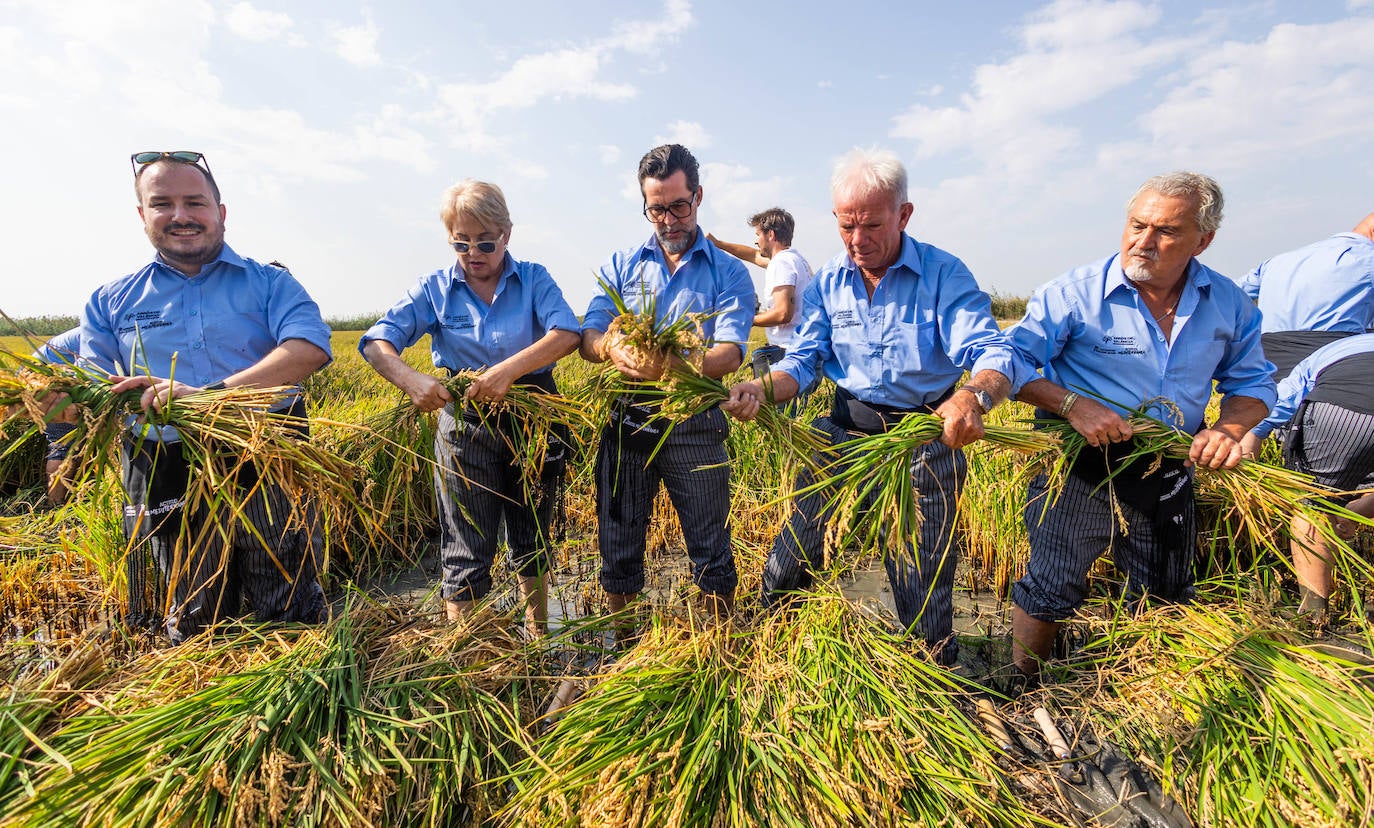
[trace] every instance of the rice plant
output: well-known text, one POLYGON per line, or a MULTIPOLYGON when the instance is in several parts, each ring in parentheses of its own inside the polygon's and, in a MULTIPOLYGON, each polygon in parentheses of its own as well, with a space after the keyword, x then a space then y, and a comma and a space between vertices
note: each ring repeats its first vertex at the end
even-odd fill
POLYGON ((516 793, 500 814, 503 824, 706 826, 785 825, 1030 825, 1044 822, 1020 803, 996 766, 995 749, 961 707, 964 689, 959 680, 929 662, 902 637, 878 627, 841 598, 823 595, 801 603, 796 613, 766 615, 755 627, 710 626, 661 619, 584 697, 569 707, 513 778, 516 793))
POLYGON ((513 657, 520 647, 489 621, 441 629, 392 608, 354 605, 326 628, 250 634, 232 649, 267 649, 267 659, 213 677, 202 687, 163 700, 125 693, 65 721, 46 741, 29 793, 14 799, 6 824, 152 825, 177 824, 356 825, 448 825, 479 822, 501 792, 485 783, 508 768, 524 737, 515 713, 513 676, 527 672, 513 657))

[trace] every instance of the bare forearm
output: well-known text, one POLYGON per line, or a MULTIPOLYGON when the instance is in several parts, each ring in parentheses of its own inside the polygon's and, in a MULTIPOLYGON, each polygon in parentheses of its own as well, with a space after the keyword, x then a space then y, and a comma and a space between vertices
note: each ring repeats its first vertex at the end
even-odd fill
POLYGON ((1243 396, 1229 396, 1222 399, 1218 420, 1211 428, 1225 433, 1238 441, 1268 415, 1268 407, 1259 399, 1243 396))
POLYGON ((963 387, 974 388, 986 392, 992 399, 995 404, 1007 399, 1010 389, 1010 380, 999 371, 984 369, 975 374, 963 387))
POLYGON ((1016 399, 1047 411, 1058 412, 1068 394, 1068 390, 1044 378, 1037 378, 1025 384, 1016 395, 1016 399))
POLYGON ((582 340, 578 333, 562 330, 551 330, 534 343, 503 361, 499 366, 517 377, 542 369, 577 349, 582 340))
POLYGON ((384 340, 369 340, 364 347, 362 352, 365 359, 380 375, 396 386, 405 389, 407 380, 416 373, 420 373, 406 362, 392 344, 384 340))
POLYGON ((740 347, 732 343, 723 343, 711 347, 704 355, 702 372, 711 378, 719 379, 737 370, 742 363, 743 356, 740 347))
POLYGON ((604 332, 593 329, 584 329, 581 334, 579 349, 580 356, 587 361, 594 363, 600 363, 606 361, 600 350, 601 341, 605 335, 604 332))
POLYGON ((708 235, 708 239, 719 249, 745 262, 766 268, 770 259, 761 253, 753 246, 723 241, 708 235))
POLYGON ((317 346, 304 340, 290 339, 280 344, 255 364, 222 380, 227 387, 251 386, 264 387, 296 385, 328 362, 328 354, 317 346))

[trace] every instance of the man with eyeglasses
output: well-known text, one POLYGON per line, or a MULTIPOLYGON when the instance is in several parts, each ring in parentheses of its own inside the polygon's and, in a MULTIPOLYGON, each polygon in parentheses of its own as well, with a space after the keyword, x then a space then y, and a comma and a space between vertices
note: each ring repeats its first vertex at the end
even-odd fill
MULTIPOLYGON (((595 470, 602 582, 612 613, 622 609, 643 589, 646 533, 659 483, 666 488, 679 517, 692 567, 692 576, 710 610, 722 615, 732 608, 737 579, 728 520, 730 475, 725 442, 728 427, 723 413, 715 407, 674 425, 665 439, 652 409, 618 402, 599 444, 595 470)), ((713 246, 696 222, 702 199, 697 161, 684 146, 671 144, 654 148, 641 159, 638 174, 645 214, 655 232, 644 244, 616 253, 600 270, 600 279, 636 312, 652 306, 660 320, 669 322, 689 313, 702 314, 702 332, 708 343, 701 370, 708 376, 721 379, 741 366, 756 303, 752 282, 742 263, 713 246)), ((583 321, 581 354, 593 363, 608 361, 626 376, 640 380, 658 380, 667 368, 666 361, 627 347, 620 336, 605 334, 617 312, 610 294, 604 288, 593 297, 583 321)))
MULTIPOLYGON (((199 152, 141 152, 131 155, 139 213, 156 254, 149 265, 96 289, 82 313, 80 356, 115 375, 114 394, 141 388, 140 405, 146 410, 159 409, 175 399, 217 388, 295 386, 330 360, 330 331, 313 299, 286 269, 244 258, 223 242, 226 210, 207 161, 199 152)), ((287 523, 296 509, 283 491, 263 486, 246 504, 244 525, 201 531, 206 515, 181 513, 187 486, 195 470, 185 467, 176 434, 152 429, 141 439, 131 434, 122 448, 126 497, 124 528, 128 538, 145 543, 172 591, 165 628, 177 643, 219 619, 237 615, 242 594, 260 621, 319 621, 327 610, 316 571, 319 539, 311 521, 287 523), (205 538, 188 550, 179 538, 205 538)), ((290 401, 290 413, 304 417, 304 403, 298 395, 290 401)), ((237 481, 247 491, 252 481, 237 481)))

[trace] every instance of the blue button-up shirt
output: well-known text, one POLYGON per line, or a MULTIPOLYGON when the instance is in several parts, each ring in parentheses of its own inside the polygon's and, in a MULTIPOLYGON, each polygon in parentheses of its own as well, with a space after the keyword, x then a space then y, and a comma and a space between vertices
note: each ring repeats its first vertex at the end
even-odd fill
POLYGON ((41 361, 49 364, 60 363, 71 364, 76 362, 80 352, 80 337, 81 329, 77 327, 66 331, 52 337, 36 350, 32 356, 41 361))
POLYGON ((1155 397, 1167 398, 1179 407, 1183 421, 1156 407, 1152 413, 1192 434, 1200 429, 1215 379, 1217 391, 1225 396, 1249 396, 1271 406, 1275 398, 1273 367, 1262 354, 1259 312, 1233 281, 1191 259, 1177 308, 1169 342, 1114 256, 1071 271, 1039 288, 1029 300, 1025 318, 1006 331, 1012 343, 1025 358, 1042 369, 1045 378, 1065 388, 1087 390, 1111 402, 1123 414, 1155 397))
POLYGON ((459 263, 423 276, 359 341, 360 352, 369 340, 384 340, 401 352, 427 333, 431 335, 432 359, 436 367, 453 371, 488 368, 514 355, 540 340, 551 329, 579 332, 578 321, 555 281, 541 264, 514 260, 507 252, 490 306, 472 290, 459 263))
POLYGON ((1241 280, 1241 287, 1258 305, 1263 315, 1262 332, 1299 331, 1328 331, 1362 333, 1374 327, 1374 241, 1357 233, 1340 233, 1329 238, 1275 257, 1260 265, 1241 280))
MULTIPOLYGON (((709 242, 704 229, 698 228, 696 241, 682 256, 676 271, 669 273, 666 260, 655 235, 639 247, 615 253, 600 270, 600 278, 618 293, 628 307, 635 312, 643 311, 649 302, 654 302, 656 317, 660 322, 671 323, 687 313, 699 313, 711 315, 702 322, 702 333, 711 344, 736 343, 743 357, 752 324, 756 298, 753 283, 744 265, 709 242)), ((618 313, 605 289, 599 289, 593 296, 583 320, 582 328, 604 332, 618 313)))
POLYGON ((838 255, 819 269, 803 293, 800 323, 790 351, 772 368, 785 372, 806 389, 813 380, 818 363, 826 376, 864 402, 911 409, 934 401, 960 379, 964 371, 996 370, 1008 378, 1015 392, 1032 371, 1018 360, 993 318, 989 296, 981 290, 965 265, 951 254, 904 234, 900 257, 883 275, 870 300, 859 268, 846 253, 838 255))
POLYGON ((330 332, 316 304, 288 270, 241 257, 225 244, 217 258, 203 267, 198 275, 190 278, 163 262, 160 256, 141 270, 98 288, 83 311, 81 329, 81 356, 104 370, 121 375, 148 374, 198 386, 210 385, 257 363, 277 346, 292 338, 309 342, 330 355, 330 332))
POLYGON ((1261 439, 1290 421, 1303 401, 1316 386, 1318 378, 1325 369, 1337 362, 1354 355, 1374 352, 1374 334, 1362 334, 1345 338, 1322 347, 1298 364, 1289 375, 1279 383, 1276 402, 1273 406, 1269 416, 1253 430, 1261 439))

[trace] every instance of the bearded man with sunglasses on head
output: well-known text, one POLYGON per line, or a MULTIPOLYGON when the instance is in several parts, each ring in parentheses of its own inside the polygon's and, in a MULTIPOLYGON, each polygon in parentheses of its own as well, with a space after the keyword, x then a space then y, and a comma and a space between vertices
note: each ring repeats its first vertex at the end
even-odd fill
MULTIPOLYGON (((655 147, 641 159, 638 175, 646 218, 654 225, 654 234, 642 245, 614 254, 598 273, 605 287, 594 296, 583 319, 581 354, 591 362, 608 362, 632 380, 658 381, 668 368, 667 360, 628 346, 618 333, 606 334, 617 313, 609 288, 635 312, 653 308, 658 320, 666 325, 688 314, 700 314, 705 347, 701 373, 718 380, 741 366, 755 308, 754 286, 743 264, 712 245, 696 222, 703 195, 696 158, 680 144, 655 147)), ((666 487, 683 528, 693 578, 710 610, 720 615, 732 608, 737 578, 728 523, 730 473, 725 445, 727 418, 716 406, 673 425, 664 438, 665 424, 650 407, 618 401, 600 441, 595 468, 602 586, 607 592, 612 613, 624 608, 643 588, 647 528, 660 482, 666 487)))
MULTIPOLYGON (((285 268, 242 257, 224 242, 226 210, 207 161, 199 152, 151 152, 131 155, 139 213, 156 254, 146 267, 96 289, 81 316, 81 356, 114 375, 113 394, 141 388, 140 407, 155 411, 177 398, 222 388, 295 386, 330 360, 330 333, 315 302, 285 268)), ((187 486, 196 469, 187 469, 175 430, 140 427, 126 438, 122 453, 126 494, 124 526, 127 537, 146 544, 172 592, 165 624, 170 637, 177 643, 221 618, 237 616, 241 597, 246 597, 259 621, 320 621, 327 613, 315 560, 321 543, 312 520, 302 520, 284 491, 259 485, 234 525, 202 532, 206 514, 181 515, 187 486), (184 537, 200 540, 188 550, 184 537)), ((304 402, 298 394, 281 404, 304 421, 304 402)), ((239 477, 239 487, 248 492, 255 482, 239 477)))

